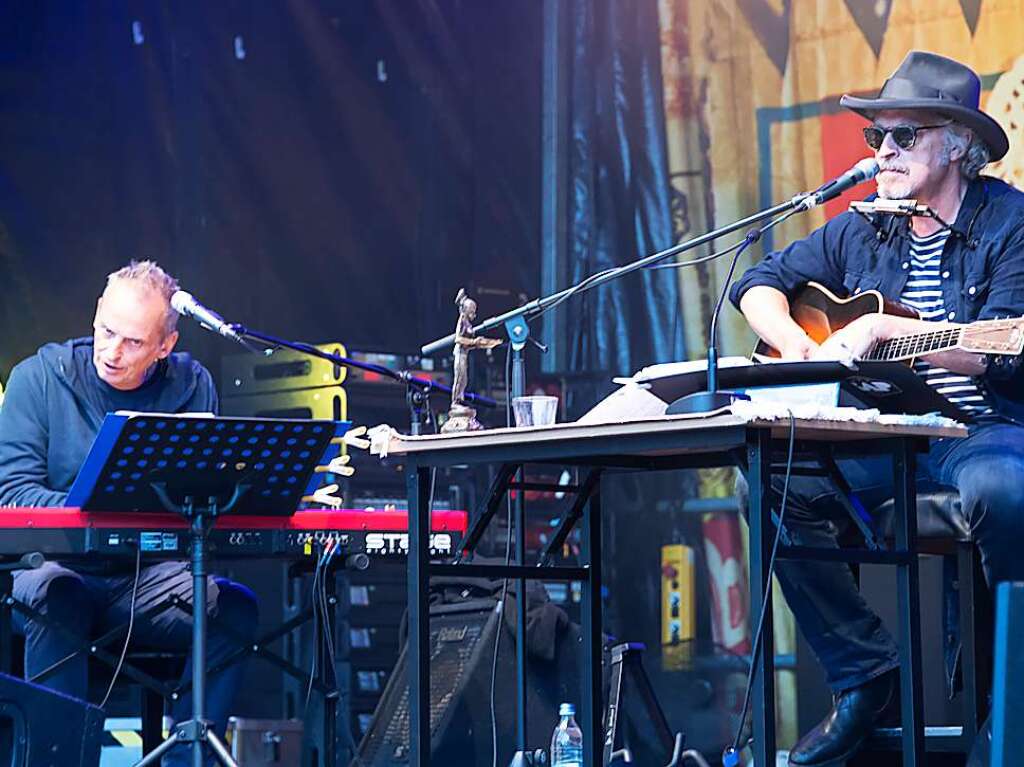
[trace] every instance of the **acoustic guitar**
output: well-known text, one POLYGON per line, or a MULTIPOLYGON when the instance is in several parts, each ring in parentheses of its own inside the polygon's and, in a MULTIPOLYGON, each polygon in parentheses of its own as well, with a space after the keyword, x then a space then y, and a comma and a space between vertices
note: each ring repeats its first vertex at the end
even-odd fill
MULTIPOLYGON (((1005 355, 1020 355, 1024 350, 1024 317, 1008 319, 985 320, 963 325, 940 325, 934 330, 898 336, 875 344, 861 359, 868 361, 904 361, 911 364, 915 358, 948 350, 959 349, 973 353, 1005 355)), ((790 315, 811 339, 820 344, 836 332, 863 315, 878 313, 918 318, 916 310, 884 298, 878 291, 871 289, 842 300, 819 283, 810 282, 790 301, 790 315)), ((781 353, 761 340, 754 351, 755 357, 780 358, 781 353)))

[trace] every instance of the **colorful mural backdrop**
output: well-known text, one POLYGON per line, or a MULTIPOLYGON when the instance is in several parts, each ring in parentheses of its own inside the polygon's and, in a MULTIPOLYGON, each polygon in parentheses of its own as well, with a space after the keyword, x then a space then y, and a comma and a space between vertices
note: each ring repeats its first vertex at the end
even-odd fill
MULTIPOLYGON (((987 172, 1024 185, 1024 0, 707 0, 695 3, 661 0, 664 85, 671 171, 676 195, 676 224, 681 238, 732 221, 818 185, 870 153, 860 135, 863 119, 837 105, 842 93, 875 93, 911 48, 929 50, 969 63, 983 78, 983 105, 1010 134, 1011 153, 987 172)), ((722 258, 705 269, 679 270, 689 351, 697 357, 704 348, 708 315, 729 264, 722 258)), ((872 188, 866 184, 837 201, 791 220, 766 236, 762 246, 769 249, 801 236, 844 209, 854 195, 863 196, 872 188)), ((722 321, 724 352, 744 354, 752 337, 738 313, 729 311, 722 321)), ((744 260, 747 265, 761 257, 762 250, 753 247, 744 260)))

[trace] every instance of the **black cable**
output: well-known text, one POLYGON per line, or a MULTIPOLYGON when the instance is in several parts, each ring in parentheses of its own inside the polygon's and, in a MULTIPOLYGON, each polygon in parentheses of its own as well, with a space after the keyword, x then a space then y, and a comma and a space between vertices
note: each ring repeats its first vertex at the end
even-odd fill
POLYGON ((322 557, 318 557, 314 570, 314 574, 310 592, 310 602, 313 615, 312 622, 312 641, 311 645, 312 651, 311 667, 304 704, 304 708, 308 709, 313 683, 318 666, 318 658, 321 640, 320 631, 319 603, 317 597, 317 590, 321 572, 322 557))
MULTIPOLYGON (((492 661, 490 681, 490 711, 492 742, 492 767, 497 767, 498 753, 495 690, 496 692, 496 674, 501 634, 504 627, 504 612, 508 588, 508 578, 502 578, 502 593, 498 608, 497 624, 492 661)), ((511 402, 512 398, 511 389, 511 343, 506 350, 505 390, 506 398, 506 422, 509 427, 512 421, 511 402)), ((513 513, 511 494, 507 494, 507 500, 505 567, 509 567, 511 560, 512 525, 513 513)), ((524 641, 521 636, 517 641, 524 641)), ((518 596, 523 599, 523 594, 518 596)))
POLYGON ((534 319, 541 316, 547 312, 552 310, 570 298, 577 293, 583 290, 596 280, 616 271, 619 267, 612 267, 589 276, 573 287, 557 300, 545 307, 534 316, 534 319))
POLYGON ((783 488, 776 530, 768 565, 767 577, 762 598, 761 609, 755 633, 750 666, 747 679, 742 709, 732 747, 733 752, 739 751, 743 727, 748 713, 753 680, 758 664, 758 657, 763 639, 764 626, 769 600, 773 586, 773 578, 778 548, 783 530, 793 461, 796 427, 795 417, 790 409, 789 414, 790 427, 787 460, 783 488))
POLYGON ((136 604, 141 571, 141 545, 137 550, 135 574, 130 605, 129 621, 125 640, 118 663, 114 670, 109 686, 102 700, 98 705, 102 709, 108 701, 126 658, 134 624, 136 604))
MULTIPOLYGON (((490 705, 492 736, 492 767, 497 767, 497 731, 495 694, 497 661, 498 661, 500 640, 504 626, 504 610, 507 599, 508 583, 508 578, 503 578, 501 599, 499 603, 490 682, 490 705)), ((512 522, 512 498, 507 497, 507 506, 505 567, 509 567, 511 560, 512 522)), ((522 594, 518 598, 525 598, 522 594)), ((522 637, 517 641, 523 641, 522 637)))
MULTIPOLYGON (((502 594, 498 610, 498 628, 492 660, 492 666, 490 684, 490 701, 492 733, 492 766, 497 767, 497 731, 495 707, 496 670, 504 610, 507 596, 508 578, 503 578, 502 594)), ((730 253, 741 247, 748 241, 748 236, 744 239, 723 250, 692 260, 663 265, 653 265, 647 269, 680 268, 705 263, 730 253)), ((536 314, 536 318, 553 309, 586 287, 595 280, 618 269, 614 267, 597 273, 586 278, 557 300, 536 314)), ((506 426, 512 426, 511 401, 511 344, 506 349, 505 379, 506 407, 506 426)), ((510 496, 507 500, 507 510, 505 566, 509 566, 511 558, 512 516, 512 501, 510 496)), ((792 215, 797 211, 789 211, 772 220, 762 228, 762 232, 775 226, 792 215)), ((526 595, 517 595, 521 600, 526 595)))
POLYGON ((324 622, 324 632, 334 689, 338 691, 335 650, 335 637, 331 625, 327 592, 327 580, 330 576, 330 563, 336 552, 339 545, 337 538, 330 537, 327 542, 328 550, 325 554, 325 559, 320 581, 320 597, 322 614, 324 622))
MULTIPOLYGON (((689 260, 667 264, 653 264, 644 268, 645 272, 663 269, 675 269, 699 265, 724 256, 743 246, 748 238, 744 238, 725 249, 705 256, 689 260)), ((621 267, 613 267, 602 271, 588 277, 572 288, 564 295, 535 314, 534 319, 552 310, 588 286, 595 280, 615 271, 621 267)), ((776 217, 759 229, 762 234, 800 211, 795 208, 776 217)))
POLYGON ((744 241, 742 240, 734 244, 723 250, 714 252, 705 256, 683 261, 664 264, 656 264, 645 268, 648 270, 654 270, 675 269, 692 266, 699 265, 721 257, 730 253, 742 246, 744 241))

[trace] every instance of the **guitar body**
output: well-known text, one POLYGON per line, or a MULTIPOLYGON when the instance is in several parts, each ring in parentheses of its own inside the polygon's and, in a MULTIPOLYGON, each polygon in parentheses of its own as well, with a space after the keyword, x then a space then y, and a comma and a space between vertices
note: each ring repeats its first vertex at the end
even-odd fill
MULTIPOLYGON (((845 299, 838 297, 822 285, 810 281, 790 302, 790 313, 792 318, 807 334, 810 338, 820 345, 833 334, 864 315, 881 313, 914 318, 919 317, 915 310, 885 298, 876 290, 865 291, 845 299)), ((759 341, 754 351, 755 356, 779 358, 781 353, 763 341, 759 341)))

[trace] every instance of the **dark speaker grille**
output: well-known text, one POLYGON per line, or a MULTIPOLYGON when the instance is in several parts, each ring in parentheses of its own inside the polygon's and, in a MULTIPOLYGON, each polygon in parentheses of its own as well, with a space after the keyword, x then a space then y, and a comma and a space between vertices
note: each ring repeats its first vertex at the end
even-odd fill
MULTIPOLYGON (((485 605, 449 614, 431 614, 430 649, 430 722, 432 738, 436 738, 446 727, 446 715, 480 661, 481 654, 491 657, 497 619, 493 601, 487 600, 485 605)), ((360 748, 360 755, 356 764, 367 767, 380 767, 408 761, 409 743, 409 695, 406 653, 404 648, 394 673, 382 698, 382 703, 360 748)))

